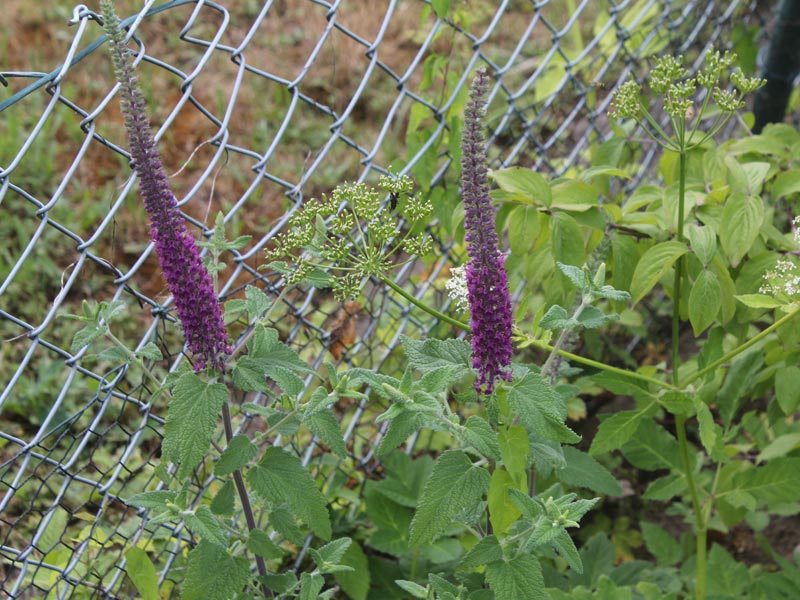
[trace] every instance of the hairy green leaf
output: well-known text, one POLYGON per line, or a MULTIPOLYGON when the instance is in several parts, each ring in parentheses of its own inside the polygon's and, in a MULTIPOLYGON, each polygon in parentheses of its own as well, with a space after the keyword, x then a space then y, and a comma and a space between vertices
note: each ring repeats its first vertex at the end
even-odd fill
POLYGON ((347 451, 339 423, 333 413, 328 410, 323 410, 308 414, 303 414, 303 423, 318 437, 328 445, 331 451, 342 458, 347 457, 347 451))
POLYGON ((227 480, 215 495, 210 505, 210 508, 213 513, 217 515, 233 515, 235 507, 234 485, 232 480, 227 480))
POLYGON ((459 378, 471 371, 471 347, 468 341, 456 339, 448 339, 444 340, 430 339, 423 341, 415 340, 403 336, 402 343, 410 366, 419 371, 424 372, 443 367, 455 366, 459 368, 453 374, 454 380, 459 378))
POLYGON ((270 447, 259 463, 248 471, 247 478, 250 485, 258 494, 274 503, 287 503, 298 517, 308 524, 317 535, 326 540, 331 537, 331 525, 325 497, 320 492, 310 474, 303 466, 299 459, 278 447, 270 447))
POLYGON ((482 455, 492 460, 497 461, 501 459, 501 454, 497 434, 492 428, 487 421, 476 415, 472 415, 466 421, 463 432, 465 440, 482 455))
POLYGON ((416 583, 411 581, 403 580, 396 580, 395 583, 402 589, 413 597, 415 598, 424 599, 428 598, 427 588, 423 587, 416 583))
POLYGON ((227 539, 220 523, 209 507, 205 505, 200 505, 193 514, 186 514, 184 518, 187 526, 194 536, 224 548, 227 547, 227 539))
POLYGON ((296 575, 290 571, 289 571, 264 577, 264 581, 268 588, 273 591, 280 594, 285 593, 295 588, 298 582, 296 575))
POLYGON ((272 304, 270 297, 262 290, 256 286, 248 285, 245 289, 246 302, 245 304, 248 315, 251 321, 257 319, 269 309, 272 304))
POLYGON ((238 594, 250 578, 249 561, 243 557, 234 557, 227 553, 225 548, 203 540, 188 555, 188 571, 183 585, 182 600, 228 600, 238 594))
POLYGON ((466 454, 460 451, 450 450, 441 455, 424 487, 416 512, 411 524, 410 543, 411 547, 419 547, 431 541, 446 529, 456 515, 465 510, 469 510, 479 503, 488 490, 491 477, 486 469, 474 465, 466 454))
POLYGON ((541 438, 566 443, 575 443, 582 439, 565 424, 566 410, 562 401, 553 388, 537 373, 529 372, 522 379, 515 383, 508 393, 508 402, 514 412, 518 415, 524 427, 541 438))
POLYGON ((614 313, 610 314, 606 314, 596 307, 591 305, 584 307, 576 319, 579 325, 587 329, 596 329, 619 319, 619 315, 614 313))
POLYGON ((294 515, 288 504, 282 504, 278 506, 274 506, 269 514, 269 524, 282 536, 296 545, 302 545, 305 535, 298 526, 295 520, 294 515))
POLYGON ((561 272, 566 276, 578 291, 585 291, 588 287, 588 282, 583 268, 559 262, 555 264, 561 272))
POLYGON ((178 493, 174 491, 164 490, 155 490, 153 491, 143 492, 132 496, 125 500, 126 504, 140 508, 167 510, 167 503, 175 503, 178 493))
POLYGON ((583 564, 579 553, 570 535, 563 529, 559 529, 559 533, 551 542, 552 545, 561 556, 566 561, 570 568, 578 573, 583 573, 583 564))
POLYGON ((173 462, 179 464, 178 477, 184 479, 190 475, 208 452, 218 421, 221 408, 228 398, 228 391, 225 384, 206 382, 194 373, 186 373, 178 379, 173 388, 173 396, 168 408, 162 451, 164 456, 173 462))
POLYGON ((559 305, 552 305, 539 321, 539 328, 546 330, 558 330, 571 328, 577 326, 577 321, 571 318, 566 310, 559 305))
POLYGON ((510 560, 494 562, 488 565, 486 569, 486 577, 490 587, 494 592, 496 600, 549 600, 544 588, 544 582, 539 562, 535 557, 529 554, 521 554, 510 560))
POLYGON ((258 453, 258 449, 246 435, 240 434, 233 437, 230 441, 220 457, 215 467, 215 474, 221 477, 229 474, 244 467, 258 453))
POLYGON ((275 559, 281 559, 285 553, 282 549, 271 540, 268 534, 260 529, 254 529, 249 532, 247 543, 247 548, 257 556, 270 560, 275 559))
POLYGON ((149 342, 144 346, 137 351, 137 353, 140 357, 156 361, 162 360, 163 356, 159 348, 153 343, 149 342))
POLYGON ((270 388, 266 387, 265 378, 271 378, 286 393, 290 395, 296 395, 302 392, 305 384, 298 374, 311 374, 315 372, 290 348, 280 341, 277 330, 257 324, 252 337, 248 345, 248 355, 238 361, 233 371, 234 383, 241 389, 248 391, 266 391, 270 388))
POLYGON ((503 556, 503 552, 496 535, 490 535, 481 539, 476 545, 472 547, 462 559, 459 564, 459 568, 465 569, 478 567, 502 560, 503 556))
POLYGON ((417 431, 425 424, 425 420, 422 415, 408 411, 402 411, 390 420, 390 424, 385 434, 381 440, 376 451, 376 455, 380 457, 395 449, 401 444, 413 433, 417 431))
POLYGON ((300 579, 300 593, 297 600, 319 600, 319 594, 324 584, 324 578, 321 574, 302 572, 300 579))

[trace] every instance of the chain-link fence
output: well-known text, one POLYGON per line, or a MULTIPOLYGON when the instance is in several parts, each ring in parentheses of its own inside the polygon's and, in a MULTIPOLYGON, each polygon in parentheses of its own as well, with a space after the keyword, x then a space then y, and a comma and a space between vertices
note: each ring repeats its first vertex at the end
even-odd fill
MULTIPOLYGON (((229 236, 252 234, 248 246, 225 257, 229 268, 220 275, 221 294, 236 298, 249 283, 278 298, 280 274, 260 270, 264 249, 303 202, 346 180, 373 181, 388 169, 412 174, 426 194, 453 185, 450 133, 474 68, 485 64, 493 76, 488 123, 493 166, 524 165, 557 175, 585 162, 590 148, 611 133, 606 114, 612 91, 628 77, 642 75, 653 56, 676 50, 695 58, 711 45, 734 46, 753 69, 762 29, 775 5, 739 0, 453 0, 443 20, 427 0, 251 0, 117 2, 129 31, 163 157, 182 210, 198 239, 210 236, 215 214, 222 211, 229 236)), ((184 360, 168 298, 147 235, 146 218, 135 194, 105 41, 94 9, 5 0, 3 13, 0 87, 0 331, 4 340, 0 360, 0 544, 2 593, 11 598, 132 597, 125 575, 124 551, 137 544, 153 555, 163 584, 179 577, 190 535, 183 526, 152 525, 123 499, 157 484, 164 409, 139 371, 89 350, 69 351, 76 324, 58 315, 80 311, 81 300, 126 300, 129 316, 113 330, 134 348, 155 341, 173 369, 184 360)), ((439 326, 374 285, 363 302, 340 305, 318 289, 287 294, 270 318, 283 337, 317 368, 324 360, 390 370, 401 334, 424 338, 439 326)), ((442 281, 451 263, 459 262, 447 240, 439 240, 437 260, 404 266, 396 281, 414 294, 446 303, 442 281)), ((369 476, 376 466, 372 450, 380 435, 363 403, 344 408, 350 467, 369 476)), ((192 493, 218 485, 209 469, 200 468, 192 493)), ((238 420, 239 430, 254 434, 264 423, 243 411, 238 420)), ((297 450, 308 465, 319 459, 314 442, 297 450)), ((643 165, 651 163, 656 149, 643 147, 643 165)), ((258 394, 240 400, 259 403, 258 394)), ((233 324, 242 333, 248 324, 233 324)))

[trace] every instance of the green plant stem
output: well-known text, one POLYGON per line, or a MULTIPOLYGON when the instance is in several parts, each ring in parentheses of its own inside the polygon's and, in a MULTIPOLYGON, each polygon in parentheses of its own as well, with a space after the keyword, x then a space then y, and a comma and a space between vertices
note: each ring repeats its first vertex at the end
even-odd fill
POLYGON ((451 317, 437 310, 422 302, 386 276, 378 275, 381 281, 404 298, 419 308, 438 319, 467 332, 471 332, 470 326, 451 317))
MULTIPOLYGON (((695 515, 696 543, 696 581, 695 596, 696 600, 705 600, 706 592, 706 525, 690 458, 685 426, 686 417, 678 415, 676 419, 676 431, 685 475, 695 515)), ((684 267, 684 258, 682 255, 676 263, 673 289, 672 346, 672 384, 680 389, 680 315, 681 289, 684 267)), ((680 131, 678 212, 677 223, 677 241, 684 242, 684 227, 686 172, 686 152, 684 131, 680 131)))
POLYGON ((792 319, 800 313, 800 308, 796 308, 795 310, 789 313, 742 344, 715 361, 695 373, 686 380, 685 384, 688 385, 699 379, 708 373, 714 371, 722 365, 728 362, 733 358, 751 347, 792 319))
POLYGON ((146 376, 157 386, 156 393, 151 400, 152 401, 163 389, 163 382, 158 379, 146 366, 143 360, 133 352, 107 328, 105 335, 111 342, 122 350, 130 361, 136 363, 143 371, 146 376))
MULTIPOLYGON (((611 366, 604 363, 583 357, 561 349, 557 349, 546 343, 528 338, 525 342, 547 352, 556 352, 558 355, 580 364, 620 375, 629 378, 649 383, 659 387, 673 391, 679 391, 679 388, 666 382, 642 374, 611 366)), ((393 281, 385 277, 380 277, 381 281, 414 305, 435 317, 467 332, 471 332, 470 326, 438 311, 418 299, 399 286, 393 281)))
MULTIPOLYGON (((659 387, 673 391, 680 391, 679 389, 667 382, 642 374, 612 366, 601 362, 586 358, 564 350, 558 349, 557 354, 574 362, 619 375, 624 377, 649 383, 659 387)), ((532 345, 542 350, 550 352, 554 350, 553 346, 543 342, 535 340, 526 340, 526 344, 532 345)))
MULTIPOLYGON (((680 388, 679 370, 680 366, 680 357, 679 353, 680 347, 680 315, 681 287, 684 261, 684 257, 680 256, 676 264, 674 277, 673 296, 672 341, 672 384, 680 388)), ((680 243, 684 241, 684 214, 686 171, 686 153, 682 150, 679 155, 679 191, 678 208, 677 239, 680 243)))
POLYGON ((695 515, 696 541, 696 585, 695 596, 697 600, 704 600, 706 593, 706 546, 707 530, 703 507, 700 502, 697 486, 694 477, 689 452, 685 426, 686 417, 676 414, 676 431, 684 469, 695 515))
MULTIPOLYGON (((240 501, 248 530, 253 531, 257 526, 246 486, 240 470, 238 469, 232 474, 240 501)), ((227 443, 230 443, 233 436, 233 432, 232 421, 229 403, 225 402, 222 408, 222 414, 224 430, 227 443)), ((255 558, 256 564, 259 574, 262 578, 268 575, 266 564, 263 558, 256 555, 255 558)), ((267 597, 272 597, 272 593, 263 582, 261 586, 263 594, 267 597)))
MULTIPOLYGON (((572 330, 565 327, 561 332, 544 364, 541 368, 541 372, 544 377, 549 378, 552 384, 556 374, 550 374, 553 361, 564 344, 572 330)), ((571 317, 572 320, 577 320, 580 315, 588 303, 586 298, 583 298, 571 317)))

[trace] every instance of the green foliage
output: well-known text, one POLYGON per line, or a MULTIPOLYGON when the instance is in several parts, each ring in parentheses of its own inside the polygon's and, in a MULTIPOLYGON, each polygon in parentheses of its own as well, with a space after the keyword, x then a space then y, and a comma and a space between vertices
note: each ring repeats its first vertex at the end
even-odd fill
POLYGON ((222 476, 230 474, 244 467, 258 453, 258 449, 247 436, 240 434, 232 438, 218 460, 214 471, 217 476, 222 476))
POLYGON ((518 416, 522 424, 530 431, 542 439, 568 443, 574 443, 580 441, 580 437, 565 425, 566 410, 564 404, 551 386, 537 373, 529 372, 514 385, 508 392, 508 403, 518 416))
POLYGON ((217 426, 221 408, 228 398, 228 391, 224 384, 205 381, 193 373, 184 373, 175 382, 172 388, 173 395, 168 408, 163 449, 164 456, 179 465, 178 478, 184 478, 193 472, 207 453, 217 426))
POLYGON ((465 453, 457 451, 448 451, 441 456, 424 487, 411 525, 409 542, 412 547, 419 547, 431 541, 444 531, 460 512, 471 512, 489 490, 489 475, 485 469, 475 466, 465 453))
POLYGON ((260 391, 267 392, 271 391, 267 379, 274 381, 285 394, 296 395, 303 391, 305 385, 299 375, 314 372, 299 357, 294 351, 279 341, 277 330, 257 324, 248 345, 248 355, 238 361, 233 371, 233 380, 235 385, 244 391, 260 391))
POLYGON ((298 458, 277 447, 270 447, 259 462, 247 472, 248 481, 253 490, 263 498, 275 504, 287 503, 298 517, 307 523, 312 530, 323 539, 328 540, 331 536, 331 525, 326 500, 315 484, 313 480, 298 458))
POLYGON ((234 597, 244 586, 250 577, 248 560, 243 557, 236 557, 229 554, 225 548, 203 540, 189 553, 188 570, 181 597, 184 600, 227 600, 234 597))
POLYGON ((538 561, 530 555, 523 554, 510 559, 492 562, 487 565, 487 580, 490 587, 494 592, 496 600, 546 600, 548 596, 544 589, 544 583, 538 561))
POLYGON ((136 588, 139 595, 143 600, 159 600, 158 585, 158 577, 154 566, 147 555, 145 551, 137 547, 132 547, 125 554, 125 570, 127 575, 131 580, 136 588))

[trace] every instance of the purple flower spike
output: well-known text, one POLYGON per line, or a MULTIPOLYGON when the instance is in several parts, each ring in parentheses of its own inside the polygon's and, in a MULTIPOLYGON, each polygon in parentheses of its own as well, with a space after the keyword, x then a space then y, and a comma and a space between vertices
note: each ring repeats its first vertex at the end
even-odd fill
POLYGON ((462 195, 465 211, 465 236, 469 261, 467 265, 466 276, 471 317, 473 366, 480 374, 474 385, 479 393, 485 385, 485 395, 492 395, 497 377, 510 381, 511 373, 507 368, 510 364, 513 351, 512 338, 512 311, 503 257, 498 248, 499 242, 495 227, 495 212, 490 202, 485 144, 482 129, 482 118, 485 111, 485 97, 488 87, 488 78, 485 69, 478 69, 472 84, 469 103, 466 108, 462 138, 462 195))
POLYGON ((209 274, 203 265, 195 240, 189 233, 178 209, 177 202, 170 188, 151 132, 144 99, 128 57, 128 50, 121 24, 110 0, 102 0, 101 5, 116 76, 121 85, 121 102, 133 164, 138 174, 141 195, 149 218, 151 236, 154 242, 162 271, 174 300, 188 346, 195 358, 195 372, 208 366, 224 372, 225 356, 231 353, 219 303, 209 274))

